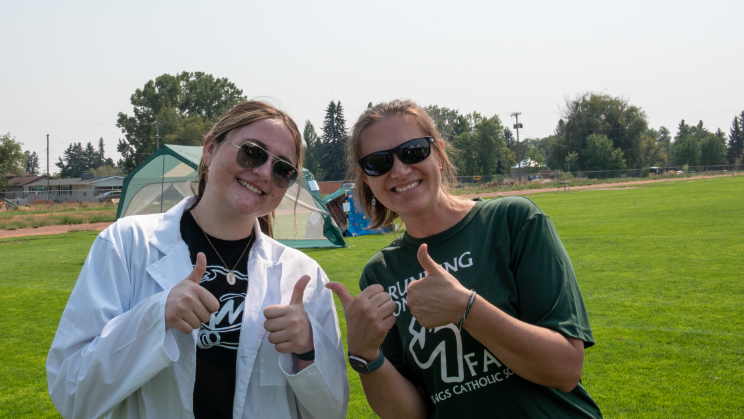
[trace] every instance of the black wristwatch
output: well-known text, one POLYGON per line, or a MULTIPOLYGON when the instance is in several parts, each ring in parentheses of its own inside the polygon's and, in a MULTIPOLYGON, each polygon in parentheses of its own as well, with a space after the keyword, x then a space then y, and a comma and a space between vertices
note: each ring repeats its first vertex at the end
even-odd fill
POLYGON ((352 368, 359 373, 367 375, 373 372, 381 367, 384 363, 385 359, 381 347, 380 349, 380 353, 376 360, 368 361, 360 357, 348 354, 349 362, 352 368))

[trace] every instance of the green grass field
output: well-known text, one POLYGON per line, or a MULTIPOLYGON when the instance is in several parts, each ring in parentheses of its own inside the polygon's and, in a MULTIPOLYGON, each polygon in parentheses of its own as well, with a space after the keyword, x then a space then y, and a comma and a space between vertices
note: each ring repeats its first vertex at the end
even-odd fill
MULTIPOLYGON (((582 192, 536 195, 530 197, 551 217, 573 262, 585 300, 597 343, 586 352, 583 382, 608 418, 721 418, 744 417, 744 195, 744 176, 660 183, 637 189, 591 190, 582 192)), ((0 240, 0 323, 4 324, 0 340, 0 417, 59 417, 47 394, 44 360, 62 311, 96 233, 78 232, 62 235, 0 240)), ((361 267, 372 254, 391 240, 389 236, 369 236, 350 239, 351 248, 305 251, 319 262, 331 279, 342 282, 354 293, 358 291, 357 282, 361 267)), ((376 417, 367 406, 356 373, 349 372, 352 389, 349 418, 376 417)), ((340 311, 342 330, 345 334, 345 324, 340 311)))

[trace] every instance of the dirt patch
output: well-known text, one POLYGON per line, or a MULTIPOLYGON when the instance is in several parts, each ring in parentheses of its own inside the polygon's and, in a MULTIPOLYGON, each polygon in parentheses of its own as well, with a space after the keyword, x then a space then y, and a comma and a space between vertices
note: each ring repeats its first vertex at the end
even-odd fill
POLYGON ((72 231, 101 231, 114 223, 108 222, 103 222, 99 223, 70 225, 62 225, 46 226, 35 228, 31 228, 12 230, 0 230, 0 238, 6 238, 45 235, 66 233, 72 231))
MULTIPOLYGON (((688 177, 654 180, 646 180, 625 182, 609 183, 605 183, 593 185, 576 186, 572 186, 570 190, 605 189, 613 187, 622 187, 645 184, 673 181, 691 181, 729 176, 733 175, 715 175, 713 176, 697 176, 693 178, 686 178, 688 177)), ((500 194, 503 196, 517 196, 540 193, 551 192, 555 192, 558 190, 562 193, 562 188, 542 188, 538 189, 533 189, 517 191, 511 191, 493 192, 478 194, 458 195, 457 197, 469 199, 480 197, 496 197, 500 194)), ((611 188, 616 191, 619 188, 611 188)))

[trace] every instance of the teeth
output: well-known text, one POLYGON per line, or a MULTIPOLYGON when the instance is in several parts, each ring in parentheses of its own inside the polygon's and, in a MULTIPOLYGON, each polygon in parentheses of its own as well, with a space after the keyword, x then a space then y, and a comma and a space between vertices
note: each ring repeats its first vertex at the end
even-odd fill
POLYGON ((251 185, 239 179, 238 178, 238 183, 245 187, 251 191, 257 194, 262 195, 265 193, 263 192, 251 185))
POLYGON ((394 188, 396 192, 403 192, 408 190, 416 186, 421 183, 420 179, 419 181, 412 182, 412 183, 402 187, 398 187, 394 188))

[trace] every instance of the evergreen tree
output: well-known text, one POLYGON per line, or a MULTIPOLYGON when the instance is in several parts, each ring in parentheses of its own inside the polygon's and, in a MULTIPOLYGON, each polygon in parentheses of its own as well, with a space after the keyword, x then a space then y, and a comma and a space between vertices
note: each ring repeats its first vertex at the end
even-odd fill
POLYGON ((102 137, 99 141, 98 151, 95 149, 90 141, 83 147, 82 143, 71 143, 55 165, 60 168, 60 178, 74 178, 81 177, 83 172, 108 166, 113 166, 113 159, 105 159, 102 137))
POLYGON ((323 180, 344 180, 347 172, 346 155, 345 150, 347 135, 346 124, 343 113, 343 108, 340 101, 336 104, 332 101, 326 109, 321 138, 322 144, 320 148, 320 170, 323 175, 323 180))
POLYGON ((314 127, 310 121, 307 119, 304 127, 303 136, 306 146, 303 166, 306 168, 318 179, 322 179, 322 172, 319 161, 320 153, 320 149, 322 144, 316 132, 314 127))
POLYGON ((741 160, 744 153, 744 111, 742 111, 741 118, 735 115, 730 131, 727 154, 727 159, 730 164, 736 164, 736 160, 741 160))
POLYGON ((24 154, 26 158, 26 172, 27 172, 33 175, 39 175, 39 158, 36 152, 25 151, 24 154))

